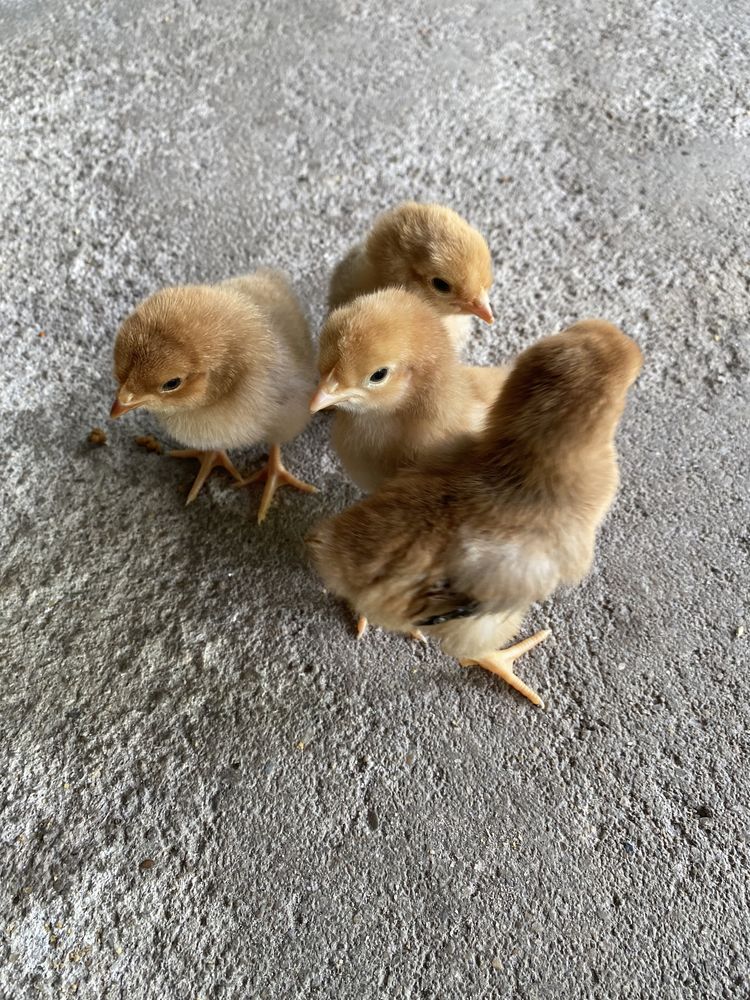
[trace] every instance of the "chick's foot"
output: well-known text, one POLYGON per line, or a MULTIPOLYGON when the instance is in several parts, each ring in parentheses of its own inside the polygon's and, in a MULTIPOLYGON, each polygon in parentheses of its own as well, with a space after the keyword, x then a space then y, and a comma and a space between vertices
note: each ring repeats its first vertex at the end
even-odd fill
POLYGON ((260 469, 245 479, 241 479, 236 485, 238 488, 250 485, 257 482, 265 480, 266 484, 263 492, 257 520, 260 524, 265 518, 277 488, 283 485, 288 485, 306 493, 318 493, 317 488, 299 479, 290 473, 283 465, 279 446, 272 444, 267 463, 260 469))
POLYGON ((193 449, 168 451, 169 457, 182 458, 194 458, 200 460, 200 469, 186 500, 186 505, 194 501, 211 472, 215 468, 224 468, 236 481, 241 481, 242 477, 224 450, 204 451, 193 449))
POLYGON ((520 641, 511 646, 504 649, 487 653, 478 658, 472 659, 463 659, 459 662, 464 666, 477 665, 499 676, 511 686, 537 706, 544 708, 544 702, 536 692, 525 684, 515 673, 512 666, 516 659, 543 641, 550 635, 550 631, 545 629, 526 639, 520 641))

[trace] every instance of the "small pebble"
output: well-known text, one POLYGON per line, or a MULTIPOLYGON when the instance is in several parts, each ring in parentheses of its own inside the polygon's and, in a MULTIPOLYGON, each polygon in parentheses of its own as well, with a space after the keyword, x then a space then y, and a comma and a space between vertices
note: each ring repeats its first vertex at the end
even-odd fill
POLYGON ((745 625, 741 624, 737 626, 735 633, 735 637, 739 639, 743 637, 745 632, 745 625))
POLYGON ((628 855, 632 855, 635 853, 636 847, 634 843, 626 840, 623 844, 623 848, 628 855))
POLYGON ((160 443, 151 435, 146 435, 144 436, 136 436, 134 439, 136 444, 148 451, 161 454, 162 449, 160 443))
POLYGON ((139 865, 139 869, 143 871, 153 869, 155 866, 155 861, 150 858, 146 858, 141 861, 139 865))
POLYGON ((503 965, 502 960, 498 957, 494 957, 492 960, 492 966, 494 970, 500 971, 503 969, 503 965))
POLYGON ((408 752, 405 757, 405 762, 409 767, 413 766, 416 760, 416 754, 413 752, 408 752))

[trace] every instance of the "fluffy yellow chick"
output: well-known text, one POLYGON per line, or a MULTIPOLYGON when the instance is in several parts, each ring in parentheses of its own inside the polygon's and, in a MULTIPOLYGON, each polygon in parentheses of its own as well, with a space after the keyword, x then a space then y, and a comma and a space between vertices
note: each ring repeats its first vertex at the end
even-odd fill
POLYGON ((314 382, 313 350, 308 325, 286 277, 277 271, 264 270, 217 284, 164 288, 147 299, 126 319, 118 331, 114 351, 114 371, 119 387, 111 412, 113 419, 141 405, 154 412, 169 434, 187 447, 170 455, 200 459, 200 470, 186 501, 192 503, 213 468, 222 466, 242 485, 266 479, 257 521, 264 520, 277 486, 287 484, 309 493, 316 489, 291 475, 281 463, 280 446, 300 433, 309 419, 308 402, 314 382), (271 444, 267 465, 244 481, 224 451, 245 447, 262 442, 271 444))
POLYGON ((539 706, 543 701, 514 674, 513 661, 548 635, 545 631, 504 650, 495 649, 515 636, 531 603, 545 599, 560 585, 578 583, 591 566, 597 529, 614 497, 619 480, 614 437, 629 388, 641 368, 642 356, 637 345, 617 328, 600 320, 588 320, 543 340, 520 355, 503 386, 486 429, 466 455, 424 471, 404 471, 386 483, 376 494, 317 527, 308 539, 314 561, 327 587, 383 627, 407 633, 417 627, 438 638, 448 654, 497 674, 539 706))
POLYGON ((348 475, 366 492, 370 492, 401 468, 463 447, 467 437, 482 429, 508 370, 464 366, 459 362, 439 314, 419 296, 399 288, 390 288, 359 297, 330 314, 321 333, 318 364, 321 380, 309 406, 312 412, 331 406, 337 407, 331 439, 348 475))
POLYGON ((454 348, 460 351, 469 336, 472 314, 490 324, 494 319, 488 299, 493 277, 490 251, 483 237, 453 210, 441 205, 405 202, 378 217, 364 243, 354 246, 334 270, 329 289, 329 310, 347 303, 357 296, 387 287, 401 286, 420 295, 437 310, 449 330, 454 348))

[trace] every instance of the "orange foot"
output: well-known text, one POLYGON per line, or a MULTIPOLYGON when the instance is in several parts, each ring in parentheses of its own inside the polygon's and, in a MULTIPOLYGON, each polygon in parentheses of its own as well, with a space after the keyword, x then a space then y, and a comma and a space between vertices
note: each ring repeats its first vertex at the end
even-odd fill
POLYGON ((525 684, 513 671, 512 666, 516 659, 543 641, 552 633, 546 629, 538 632, 532 636, 504 649, 487 653, 478 658, 464 659, 460 661, 462 666, 477 665, 501 677, 511 686, 537 706, 544 708, 544 702, 536 692, 525 684))
POLYGON ((317 493, 317 488, 300 480, 289 472, 284 466, 281 460, 280 449, 278 445, 272 445, 267 462, 263 467, 245 479, 241 479, 236 485, 238 488, 250 485, 256 482, 265 480, 266 484, 262 496, 257 520, 260 524, 265 518, 277 488, 282 485, 288 485, 306 493, 317 493))
POLYGON ((200 460, 200 469, 186 500, 186 505, 194 501, 212 470, 216 468, 222 468, 229 472, 234 479, 240 481, 242 477, 226 454, 223 450, 204 451, 192 449, 176 450, 168 452, 169 456, 177 458, 195 458, 200 460))

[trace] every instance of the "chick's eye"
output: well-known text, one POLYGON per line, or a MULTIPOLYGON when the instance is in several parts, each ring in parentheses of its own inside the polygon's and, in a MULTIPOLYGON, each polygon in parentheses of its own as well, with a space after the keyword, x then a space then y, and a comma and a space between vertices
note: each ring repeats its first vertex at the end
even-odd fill
POLYGON ((440 277, 433 278, 431 283, 434 288, 438 291, 442 293, 448 293, 452 290, 450 284, 441 278, 440 277))
POLYGON ((381 383, 385 380, 388 374, 388 368, 384 367, 373 372, 369 378, 369 382, 374 384, 381 383))
POLYGON ((174 378, 169 380, 162 384, 161 389, 162 392, 168 392, 173 391, 180 387, 182 383, 182 379, 178 378, 174 378))

